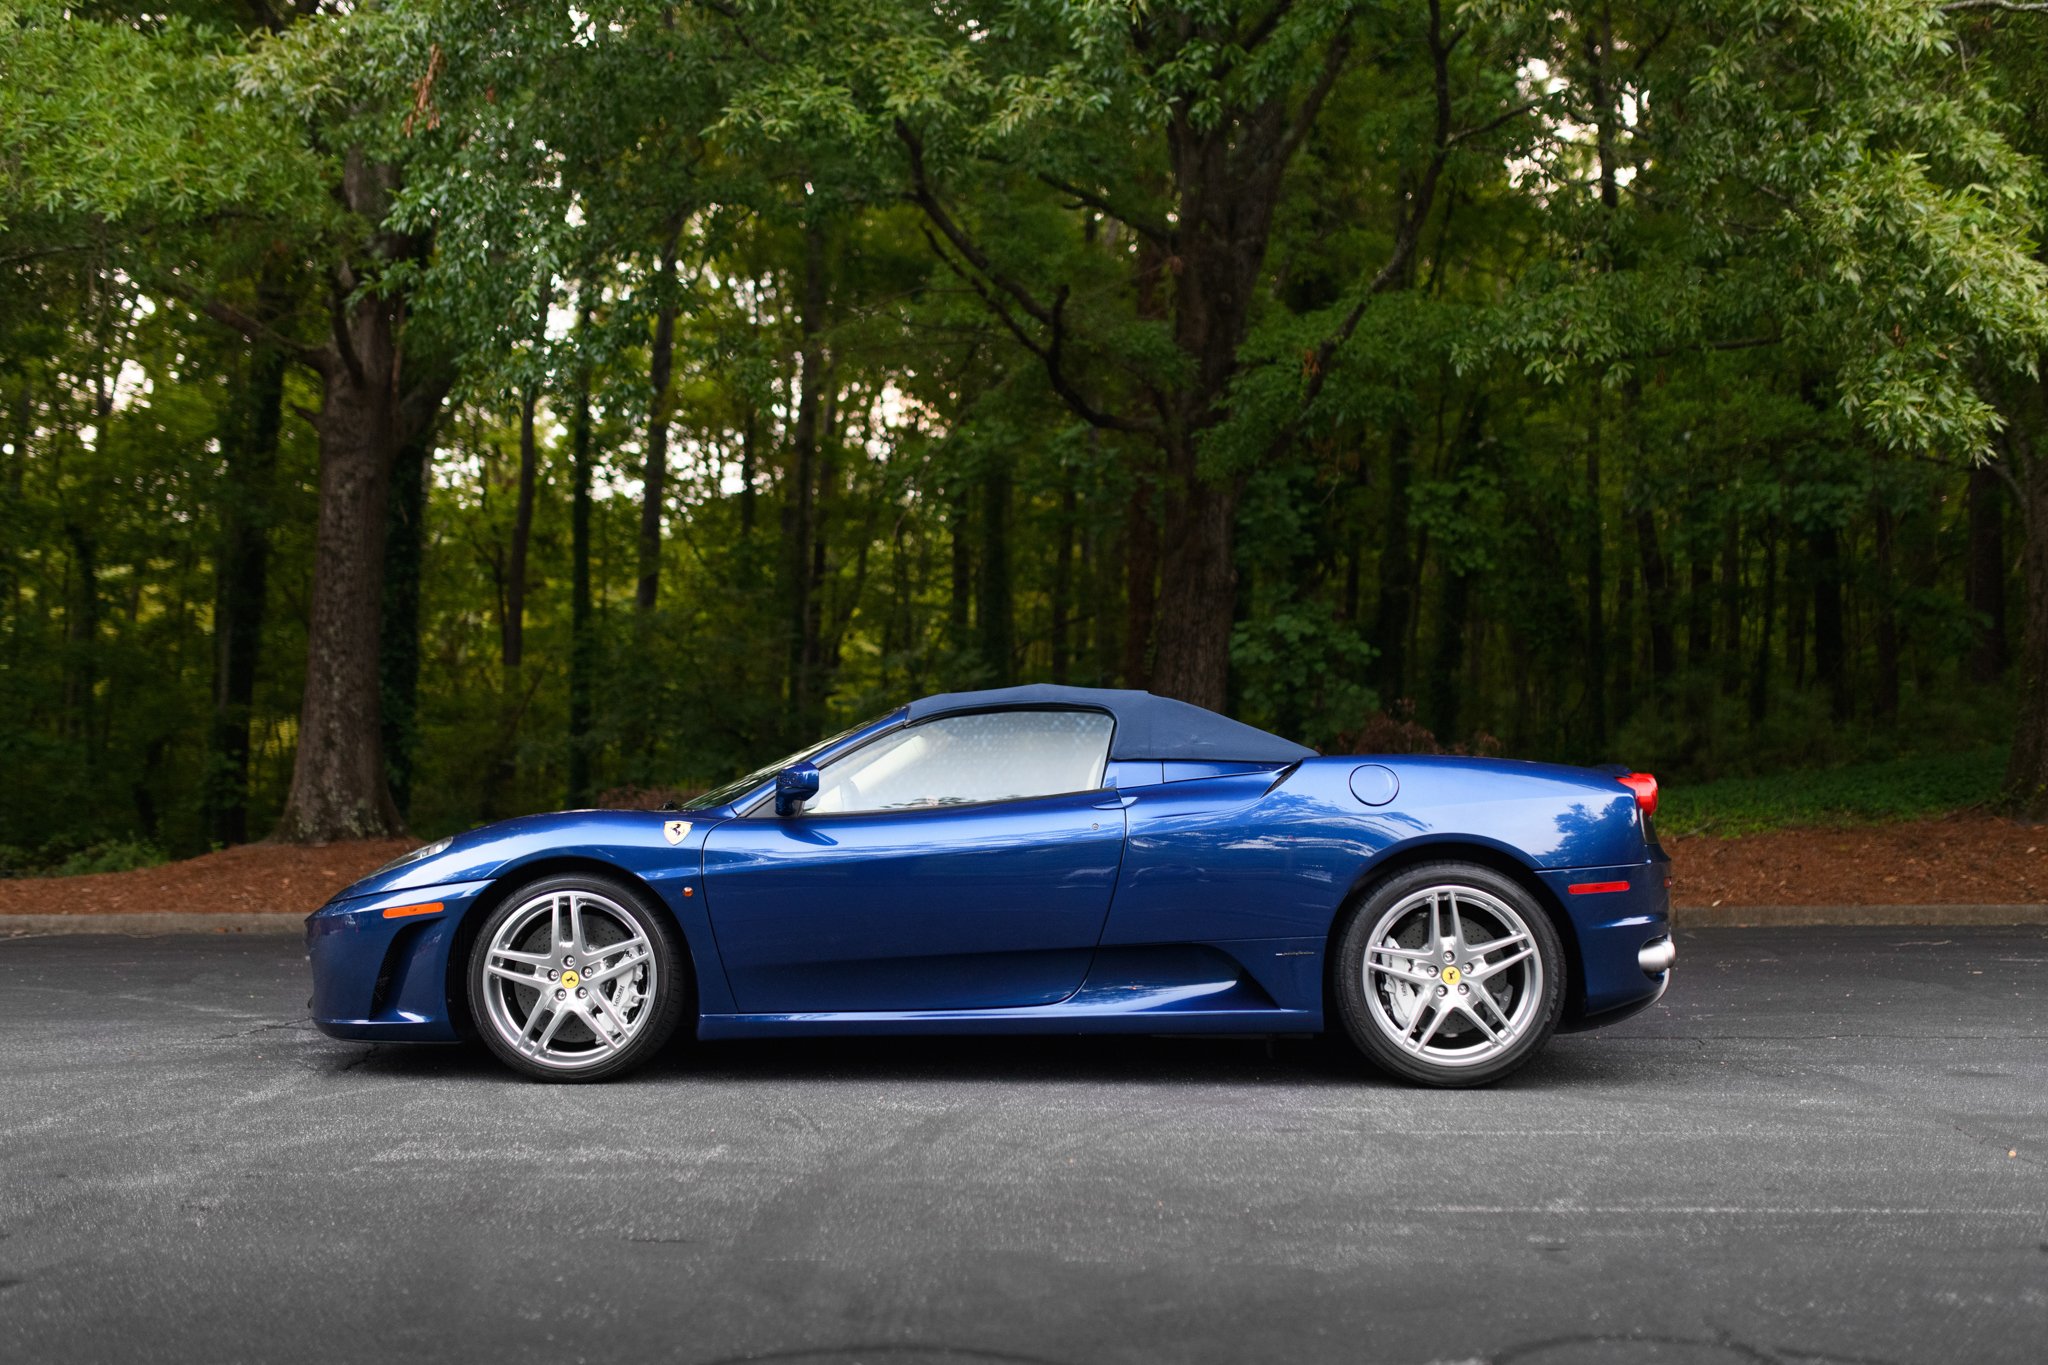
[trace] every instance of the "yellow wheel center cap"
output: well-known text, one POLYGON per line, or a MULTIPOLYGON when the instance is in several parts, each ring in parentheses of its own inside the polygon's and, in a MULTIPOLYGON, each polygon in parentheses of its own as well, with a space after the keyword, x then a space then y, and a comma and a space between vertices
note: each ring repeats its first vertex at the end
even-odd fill
POLYGON ((1454 986, 1458 984, 1462 975, 1459 969, 1454 966, 1447 966, 1442 970, 1441 979, 1448 985, 1454 986))
POLYGON ((578 973, 573 970, 566 970, 562 975, 562 983, 566 988, 573 989, 577 987, 581 979, 578 973))

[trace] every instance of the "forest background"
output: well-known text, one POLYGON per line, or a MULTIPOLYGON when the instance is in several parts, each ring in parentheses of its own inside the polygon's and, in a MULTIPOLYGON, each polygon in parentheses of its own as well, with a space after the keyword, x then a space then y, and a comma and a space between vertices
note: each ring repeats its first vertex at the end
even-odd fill
POLYGON ((439 0, 0 4, 0 872, 119 867, 272 836, 297 842, 445 831, 524 811, 692 791, 920 693, 1034 680, 1152 688, 1336 751, 1440 748, 1651 768, 1677 783, 1926 755, 1982 774, 1983 800, 2034 819, 2048 813, 2048 179, 2048 5, 2005 0, 1683 0, 1672 3, 994 0, 540 4, 439 0))

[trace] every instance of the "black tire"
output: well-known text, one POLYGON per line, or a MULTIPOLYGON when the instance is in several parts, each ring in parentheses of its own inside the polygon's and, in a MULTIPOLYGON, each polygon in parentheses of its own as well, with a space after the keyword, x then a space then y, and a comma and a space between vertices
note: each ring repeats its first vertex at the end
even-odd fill
POLYGON ((1532 894, 1514 879, 1473 863, 1442 861, 1410 867, 1369 887, 1350 908, 1332 954, 1336 1002, 1347 1035, 1367 1058, 1391 1075, 1429 1086, 1452 1088, 1486 1085, 1522 1067, 1551 1037, 1561 1013, 1566 985, 1565 953, 1554 923, 1532 894), (1442 930, 1451 927, 1445 905, 1458 907, 1457 922, 1475 924, 1474 932, 1454 940, 1445 931, 1431 947, 1427 906, 1434 891, 1442 930), (1502 931, 1526 934, 1528 954, 1517 943, 1476 956, 1466 950, 1500 938, 1502 931), (1377 964, 1368 970, 1368 948, 1377 964))
POLYGON ((543 877, 513 889, 478 928, 466 974, 470 1013, 479 1037, 498 1059, 527 1078, 558 1083, 597 1081, 617 1077, 645 1063, 667 1044, 679 1023, 694 1011, 694 988, 687 955, 669 916, 642 891, 619 878, 580 872, 543 877), (531 988, 501 973, 534 971, 531 988), (585 983, 581 973, 595 959, 601 980, 585 983), (540 1021, 517 1030, 526 1040, 523 1048, 513 1035, 521 1018, 540 1021))

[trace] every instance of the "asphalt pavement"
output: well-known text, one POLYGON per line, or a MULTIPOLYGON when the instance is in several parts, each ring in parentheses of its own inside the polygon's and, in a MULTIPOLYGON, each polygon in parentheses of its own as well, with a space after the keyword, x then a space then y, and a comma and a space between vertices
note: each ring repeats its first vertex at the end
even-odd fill
POLYGON ((2048 928, 1708 930, 1683 935, 1675 985, 1653 1011, 1605 1031, 1565 1036, 1510 1082, 1482 1092, 1427 1092, 1378 1078, 1336 1046, 1312 1040, 900 1040, 677 1045, 655 1068, 610 1086, 544 1087, 513 1079, 478 1049, 342 1044, 310 1029, 301 949, 281 937, 31 937, 0 940, 0 1360, 39 1361, 866 1362, 871 1365, 1037 1362, 2040 1362, 2048 1345, 2048 928))

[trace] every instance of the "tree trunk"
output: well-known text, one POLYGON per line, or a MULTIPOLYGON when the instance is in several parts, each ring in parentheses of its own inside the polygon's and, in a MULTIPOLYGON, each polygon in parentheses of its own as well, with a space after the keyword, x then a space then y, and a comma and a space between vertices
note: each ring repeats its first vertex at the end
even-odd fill
POLYGON ((2032 390, 2033 405, 2025 416, 2028 426, 2015 421, 2010 433, 2011 468, 2018 487, 2024 540, 2022 553, 2023 613, 2021 649, 2017 660, 2018 716, 2004 786, 2005 801, 2015 813, 2034 820, 2048 819, 2048 447, 2048 382, 2032 390))
POLYGON ((1877 678, 1872 698, 1873 712, 1881 720, 1890 721, 1896 718, 1900 696, 1900 642, 1897 622, 1894 556, 1894 519, 1890 508, 1881 501, 1874 509, 1875 531, 1875 569, 1877 578, 1876 627, 1877 678))
POLYGON ((394 461, 386 521, 380 641, 380 722, 392 797, 401 817, 409 816, 417 741, 417 710, 420 663, 420 607, 425 517, 434 426, 432 422, 405 438, 394 461))
MULTIPOLYGON (((1262 291, 1267 246, 1285 172, 1317 122, 1352 52, 1351 19, 1347 15, 1318 36, 1308 82, 1232 80, 1223 108, 1206 107, 1189 94, 1171 96, 1164 111, 1165 179, 1160 196, 1171 208, 1152 222, 1127 219, 1140 238, 1134 261, 1140 320, 1166 310, 1178 363, 1153 376, 1130 413, 1111 412, 1086 396, 1094 377, 1076 373, 1082 346, 1071 339, 1065 314, 1069 285, 1037 292, 1005 274, 949 212, 928 178, 921 135, 900 120, 896 130, 909 155, 911 194, 936 229, 934 245, 965 274, 1043 364, 1053 388, 1072 410, 1097 427, 1145 434, 1159 452, 1155 507, 1134 507, 1130 530, 1156 510, 1163 536, 1156 565, 1146 554, 1142 534, 1128 535, 1125 682, 1213 708, 1225 704, 1236 593, 1235 531, 1242 473, 1213 476, 1197 462, 1204 435, 1223 419, 1255 300, 1262 291), (1149 576, 1157 569, 1160 583, 1154 617, 1149 576), (1029 328, 1016 323, 1013 305, 1029 319, 1029 328), (1161 310, 1160 296, 1171 292, 1171 309, 1161 310)), ((1219 14, 1165 17, 1132 25, 1133 42, 1149 51, 1132 56, 1148 67, 1188 60, 1206 71, 1225 51, 1220 76, 1269 39, 1271 21, 1219 14)), ((1436 158, 1423 182, 1403 200, 1406 217, 1387 267, 1366 292, 1377 295, 1412 256, 1413 234, 1427 213, 1449 137, 1448 57, 1439 4, 1431 0, 1428 32, 1438 103, 1436 158)), ((1361 304, 1316 352, 1315 374, 1358 323, 1361 304)), ((1274 438, 1285 444, 1292 424, 1274 438)))
POLYGON ((1159 534, 1154 505, 1154 483, 1141 473, 1126 510, 1123 540, 1126 598, 1121 670, 1124 687, 1145 690, 1152 685, 1153 638, 1156 626, 1159 534))
POLYGON ((948 642, 956 657, 964 657, 971 647, 970 634, 974 591, 972 533, 970 527, 971 507, 967 485, 963 477, 950 492, 948 511, 949 550, 948 642))
POLYGON ((67 577, 66 638, 63 697, 64 730, 86 742, 88 759, 93 751, 91 739, 98 732, 93 720, 98 668, 99 589, 96 541, 89 529, 68 517, 63 530, 70 553, 67 577))
POLYGON ((1752 725, 1761 724, 1768 713, 1773 618, 1775 613, 1778 568, 1777 557, 1777 534, 1775 525, 1767 524, 1762 531, 1764 554, 1764 580, 1759 612, 1757 635, 1749 697, 1749 715, 1752 725))
MULTIPOLYGON (((1937 598, 1945 567, 1945 535, 1936 504, 1915 505, 1898 521, 1895 553, 1901 590, 1893 605, 1902 610, 1907 601, 1925 602, 1937 598)), ((1905 630, 1903 609, 1900 646, 1902 676, 1910 669, 1917 693, 1923 697, 1935 695, 1937 669, 1948 662, 1946 652, 1926 647, 1928 642, 1911 638, 1905 630)))
MULTIPOLYGON (((364 279, 349 262, 334 271, 331 340, 307 359, 322 374, 323 400, 319 416, 320 492, 306 677, 292 783, 275 837, 300 843, 402 834, 404 826, 388 787, 380 718, 379 639, 385 520, 393 460, 412 423, 424 420, 423 408, 438 409, 447 377, 435 373, 429 383, 402 384, 403 298, 363 290, 364 279)), ((344 155, 340 188, 343 204, 367 222, 384 222, 399 177, 353 148, 344 155)), ((368 254, 384 262, 421 256, 424 242, 381 230, 368 243, 368 254)))
MULTIPOLYGON (((1284 93, 1217 119, 1198 118, 1185 102, 1174 107, 1166 139, 1179 215, 1173 231, 1173 335, 1190 377, 1169 397, 1162 449, 1160 586, 1149 683, 1156 692, 1216 710, 1226 706, 1232 630, 1238 598, 1235 535, 1243 475, 1207 475, 1198 464, 1204 435, 1222 420, 1257 292, 1283 172, 1297 142, 1289 130, 1291 111, 1284 93)), ((1329 72, 1342 66, 1349 35, 1332 39, 1329 72)), ((1300 111, 1313 118, 1328 83, 1300 111)))
POLYGON ((1125 641, 1119 626, 1122 616, 1116 606, 1116 593, 1126 579, 1124 534, 1121 527, 1114 527, 1098 542, 1092 534, 1084 535, 1082 557, 1088 587, 1083 599, 1093 604, 1087 615, 1093 662, 1092 672, 1095 685, 1113 686, 1119 679, 1125 641))
POLYGON ((650 355, 650 384, 651 392, 638 545, 638 575, 635 608, 641 612, 651 611, 657 601, 668 459, 674 333, 678 310, 674 292, 677 253, 683 220, 679 213, 671 221, 671 229, 660 255, 657 279, 659 302, 650 355))
POLYGON ((1073 568, 1077 511, 1077 495, 1073 470, 1063 466, 1061 475, 1059 527, 1057 537, 1051 597, 1050 646, 1050 674, 1054 685, 1067 685, 1070 678, 1070 619, 1073 597, 1073 568))
MULTIPOLYGON (((757 453, 759 420, 757 411, 751 401, 747 405, 741 440, 741 488, 739 496, 740 532, 743 543, 750 542, 756 525, 757 509, 757 453)), ((753 564, 753 556, 749 553, 743 557, 748 565, 753 564)))
POLYGON ((2006 490, 1997 468, 1982 463, 1971 469, 1968 486, 1968 545, 1966 561, 1965 601, 1972 618, 1973 642, 1968 661, 1969 675, 1978 684, 1989 684, 2002 677, 2010 663, 2007 624, 2007 563, 2004 540, 2006 490))
POLYGON ((901 694, 918 695, 921 670, 918 666, 915 597, 912 581, 908 518, 899 514, 894 520, 891 542, 890 567, 890 605, 883 615, 882 650, 878 661, 881 687, 886 694, 892 690, 891 661, 901 659, 905 683, 901 694))
POLYGON ((980 491, 982 559, 977 617, 979 650, 991 686, 1008 686, 1014 679, 1014 598, 1011 570, 1009 532, 1012 477, 1004 456, 996 451, 985 454, 980 491))
MULTIPOLYGON (((1237 593, 1235 532, 1243 475, 1211 475, 1198 464, 1204 435, 1223 419, 1257 295, 1284 171, 1349 54, 1350 36, 1346 28, 1329 39, 1323 78, 1299 100, 1284 89, 1208 118, 1184 99, 1175 102, 1167 122, 1166 142, 1176 216, 1171 232, 1172 333, 1188 377, 1163 396, 1160 586, 1150 683, 1155 692, 1214 709, 1225 707, 1237 593)), ((1412 281, 1412 258, 1403 253, 1390 264, 1390 276, 1412 281)), ((1404 198, 1404 208, 1426 213, 1430 190, 1404 198)), ((1431 43, 1441 34, 1432 7, 1431 43)))
POLYGON ((501 627, 501 664, 508 672, 522 667, 526 593, 528 584, 528 562, 535 503, 537 475, 537 445, 535 425, 537 390, 529 388, 522 397, 520 413, 520 458, 514 521, 511 533, 505 615, 501 627))
MULTIPOLYGON (((1604 211, 1600 259, 1607 271, 1624 264, 1614 228, 1619 201, 1618 135, 1621 123, 1608 63, 1614 58, 1611 16, 1603 7, 1597 15, 1587 12, 1580 45, 1587 64, 1587 89, 1594 121, 1598 195, 1604 211)), ((1590 522, 1587 538, 1589 726, 1595 753, 1606 747, 1609 721, 1607 632, 1602 621, 1604 606, 1604 517, 1601 498, 1603 423, 1602 399, 1594 393, 1592 427, 1587 445, 1585 479, 1590 522)), ((1633 645, 1628 617, 1633 576, 1624 571, 1620 575, 1619 627, 1622 633, 1619 691, 1624 703, 1631 684, 1629 674, 1633 645)), ((1623 423, 1641 444, 1636 417, 1636 386, 1632 381, 1624 398, 1623 423)))
POLYGON ((1739 514, 1732 509, 1726 514, 1722 530, 1720 588, 1721 626, 1721 693, 1727 697, 1735 697, 1741 685, 1741 631, 1743 594, 1741 578, 1742 558, 1739 514))
POLYGON ((1687 665, 1690 670, 1701 671, 1707 667, 1712 655, 1712 617, 1713 569, 1711 555, 1704 539, 1695 537, 1688 558, 1689 582, 1688 586, 1687 665))
POLYGON ((1160 568, 1161 584, 1155 628, 1155 654, 1149 686, 1159 694, 1217 710, 1225 707, 1228 682, 1229 641, 1236 602, 1234 539, 1237 498, 1235 487, 1190 476, 1166 489, 1165 523, 1160 568))
POLYGON ((1813 557, 1813 632, 1816 677, 1828 690, 1832 718, 1838 722, 1848 718, 1852 704, 1848 683, 1843 616, 1842 569, 1839 534, 1834 527, 1823 527, 1809 536, 1813 557))
POLYGON ((522 682, 525 613, 529 554, 537 481, 537 445, 535 423, 538 390, 530 387, 521 395, 519 453, 514 516, 508 553, 500 631, 501 638, 498 751, 489 784, 480 804, 485 819, 497 818, 506 812, 505 801, 518 782, 518 737, 529 696, 522 682))
MULTIPOLYGON (((1466 700, 1477 696, 1482 664, 1475 638, 1484 634, 1472 625, 1473 575, 1463 558, 1450 545, 1438 553, 1439 571, 1438 602, 1434 652, 1430 666, 1427 723, 1440 740, 1451 744, 1470 730, 1464 715, 1466 700)), ((1489 460, 1489 449, 1484 438, 1489 404, 1483 392, 1466 408, 1441 477, 1456 481, 1467 469, 1489 460)))
MULTIPOLYGON (((808 608, 803 624, 803 668, 808 681, 813 716, 805 731, 813 732, 822 721, 825 698, 830 689, 830 678, 838 663, 838 631, 827 627, 827 596, 830 528, 837 483, 834 457, 838 414, 834 390, 831 358, 827 356, 820 374, 821 395, 814 466, 815 478, 808 577, 808 608)), ((865 577, 866 543, 857 546, 859 577, 865 577)))
MULTIPOLYGON (((1235 530, 1244 473, 1205 471, 1199 460, 1206 434, 1224 419, 1256 300, 1267 290, 1266 254, 1286 172, 1314 131, 1354 52, 1353 16, 1344 13, 1271 66, 1271 72, 1300 71, 1302 80, 1251 78, 1271 59, 1262 51, 1286 5, 1268 12, 1163 15, 1130 25, 1133 62, 1156 72, 1178 63, 1216 74, 1225 93, 1220 106, 1200 100, 1179 82, 1164 104, 1164 214, 1124 217, 1140 238, 1134 257, 1140 321, 1150 321, 1164 293, 1176 362, 1140 380, 1144 393, 1120 413, 1092 399, 1087 340, 1074 337, 1066 312, 1070 285, 1035 288, 1006 274, 947 209, 927 174, 922 137, 904 121, 895 128, 909 155, 910 193, 936 229, 932 240, 1038 359, 1061 400, 1093 426, 1142 435, 1155 446, 1155 506, 1135 508, 1129 529, 1156 512, 1162 536, 1156 564, 1146 554, 1142 534, 1127 535, 1128 611, 1124 657, 1126 682, 1212 708, 1226 704, 1236 592, 1235 530), (1154 617, 1149 576, 1157 569, 1159 586, 1154 617)), ((1302 407, 1313 405, 1329 362, 1360 322, 1366 300, 1411 279, 1414 248, 1453 138, 1449 59, 1457 39, 1445 37, 1440 2, 1430 0, 1426 30, 1436 114, 1430 166, 1398 199, 1401 218, 1390 255, 1339 325, 1306 358, 1302 407)), ((1271 436, 1277 448, 1293 438, 1292 418, 1271 436)))
POLYGON ((1429 728, 1446 745, 1457 740, 1460 734, 1461 710, 1460 682, 1463 675, 1471 590, 1471 575, 1445 566, 1441 572, 1436 644, 1430 672, 1429 728))
POLYGON ((1637 568, 1623 556, 1616 572, 1615 602, 1609 630, 1614 646, 1611 653, 1613 672, 1609 701, 1613 714, 1626 718, 1635 704, 1635 672, 1640 634, 1636 619, 1637 568))
POLYGON ((1669 683, 1677 668, 1677 654, 1673 614, 1674 607, 1670 565, 1663 551, 1654 511, 1642 507, 1635 515, 1651 650, 1651 669, 1653 682, 1660 689, 1669 683))
POLYGON ((1404 416, 1396 416, 1388 436, 1388 477, 1378 563, 1378 597, 1371 642, 1379 652, 1374 672, 1381 708, 1390 710, 1408 696, 1407 650, 1408 626, 1413 610, 1411 587, 1414 573, 1409 514, 1409 490, 1413 480, 1413 428, 1404 416))
MULTIPOLYGON (((1789 591, 1785 611, 1784 642, 1783 651, 1785 670, 1794 691, 1803 691, 1807 683, 1808 609, 1813 596, 1810 566, 1799 568, 1789 561, 1786 567, 1787 574, 1802 590, 1789 591)), ((1792 555, 1788 549, 1788 562, 1792 555)))
MULTIPOLYGON (((22 508, 26 467, 29 462, 29 436, 33 426, 33 392, 29 375, 25 371, 18 380, 13 414, 11 451, 6 464, 4 482, 8 497, 4 507, 11 511, 22 508)), ((19 570, 15 561, 20 543, 11 534, 0 548, 0 563, 4 563, 8 574, 8 606, 12 609, 19 586, 19 570)))
MULTIPOLYGON (((589 360, 578 360, 571 423, 572 484, 571 529, 571 633, 568 690, 567 805, 574 809, 587 805, 591 798, 591 734, 595 660, 595 644, 592 620, 591 537, 593 465, 591 395, 593 376, 589 360)), ((579 341, 587 343, 591 309, 586 301, 581 307, 576 329, 579 341)))
MULTIPOLYGON (((1345 565, 1339 605, 1340 619, 1355 626, 1360 619, 1363 562, 1366 554, 1366 535, 1361 521, 1352 527, 1345 555, 1345 565)), ((1366 481, 1361 477, 1359 481, 1362 485, 1366 481)))
MULTIPOLYGON (((220 441, 225 475, 220 482, 220 537, 215 569, 213 709, 209 729, 209 756, 202 798, 202 818, 209 841, 222 846, 246 843, 251 714, 267 602, 273 478, 281 434, 287 357, 276 347, 257 344, 249 349, 247 373, 220 441)), ((267 271, 259 287, 268 317, 280 316, 288 305, 278 281, 267 271)))
POLYGON ((1585 544, 1586 605, 1585 648, 1586 725, 1590 750, 1598 754, 1607 743, 1607 688, 1608 680, 1607 635, 1604 618, 1604 526, 1601 507, 1601 426, 1597 395, 1591 427, 1584 451, 1584 495, 1587 502, 1585 544))
POLYGON ((398 359, 397 320, 378 299, 363 299, 351 307, 348 325, 359 370, 338 360, 328 367, 319 419, 320 490, 305 688, 292 786, 276 834, 282 840, 311 843, 397 835, 405 828, 389 788, 381 739, 379 656, 386 509, 400 417, 392 388, 398 359))
POLYGON ((800 286, 798 391, 792 438, 792 468, 785 507, 787 626, 789 633, 788 699, 791 727, 810 733, 818 681, 814 674, 817 654, 814 561, 819 424, 823 385, 824 351, 822 334, 826 294, 825 233, 814 213, 805 221, 803 274, 800 286))

